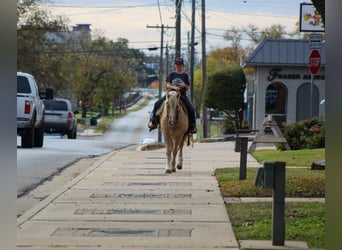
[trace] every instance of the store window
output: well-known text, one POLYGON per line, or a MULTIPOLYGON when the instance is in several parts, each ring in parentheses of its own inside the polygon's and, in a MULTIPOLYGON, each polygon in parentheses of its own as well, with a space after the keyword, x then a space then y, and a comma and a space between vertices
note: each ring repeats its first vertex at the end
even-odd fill
POLYGON ((286 93, 286 89, 284 85, 280 83, 273 83, 268 86, 266 90, 265 101, 265 114, 285 114, 286 106, 286 100, 287 96, 286 93))

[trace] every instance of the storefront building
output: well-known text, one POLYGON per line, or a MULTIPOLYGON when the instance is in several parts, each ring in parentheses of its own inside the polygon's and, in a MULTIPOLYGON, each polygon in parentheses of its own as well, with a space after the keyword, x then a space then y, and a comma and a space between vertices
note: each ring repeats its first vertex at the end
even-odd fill
POLYGON ((313 81, 311 75, 308 64, 311 51, 308 40, 283 39, 279 40, 267 39, 262 42, 247 59, 244 67, 254 68, 250 82, 247 82, 248 88, 248 120, 251 128, 258 129, 264 120, 265 116, 271 115, 277 122, 279 126, 289 123, 306 119, 313 117, 325 117, 325 53, 324 44, 319 50, 321 58, 321 64, 320 69, 317 74, 313 75, 313 81))

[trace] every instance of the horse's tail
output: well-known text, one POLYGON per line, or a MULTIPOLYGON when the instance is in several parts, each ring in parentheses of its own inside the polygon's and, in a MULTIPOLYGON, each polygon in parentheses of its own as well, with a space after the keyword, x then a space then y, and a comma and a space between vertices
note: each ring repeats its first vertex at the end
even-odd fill
POLYGON ((184 144, 186 140, 186 145, 189 146, 190 146, 191 138, 191 137, 188 131, 184 134, 184 140, 183 138, 184 142, 184 144))

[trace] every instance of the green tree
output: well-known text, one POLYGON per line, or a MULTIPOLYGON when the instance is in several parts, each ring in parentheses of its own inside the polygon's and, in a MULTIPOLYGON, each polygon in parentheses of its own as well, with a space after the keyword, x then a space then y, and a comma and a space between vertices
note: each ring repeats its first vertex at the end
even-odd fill
POLYGON ((212 108, 219 111, 224 111, 228 114, 231 114, 233 111, 236 128, 241 128, 242 124, 242 112, 245 108, 244 97, 244 93, 246 86, 246 80, 245 75, 242 69, 238 66, 231 66, 221 70, 220 70, 210 75, 208 78, 204 95, 204 100, 205 104, 208 108, 212 108))
POLYGON ((107 114, 109 108, 116 100, 121 99, 125 92, 133 87, 137 86, 137 80, 143 59, 143 55, 137 51, 128 48, 128 40, 121 38, 114 42, 103 37, 100 37, 92 41, 84 42, 81 39, 80 46, 80 53, 77 53, 78 68, 75 72, 76 76, 75 81, 78 99, 81 100, 82 116, 85 117, 88 109, 93 106, 101 106, 104 114, 107 114))
MULTIPOLYGON (((227 47, 225 48, 219 48, 214 50, 208 55, 207 60, 207 75, 209 76, 213 73, 223 68, 231 66, 238 66, 240 63, 240 58, 245 58, 246 56, 245 52, 241 47, 238 51, 233 47, 227 47)), ((203 101, 202 80, 202 68, 199 68, 194 71, 194 103, 197 115, 200 111, 202 106, 203 101)))
POLYGON ((60 61, 51 58, 51 52, 56 52, 55 43, 48 40, 46 34, 50 32, 54 32, 66 29, 65 20, 61 17, 53 17, 50 13, 39 8, 38 4, 38 0, 21 1, 17 0, 17 67, 18 71, 25 71, 33 74, 41 88, 46 87, 46 80, 55 79, 54 76, 58 74, 58 70, 60 67, 60 61))
POLYGON ((263 41, 265 39, 280 39, 284 38, 286 33, 285 28, 285 27, 279 24, 272 24, 272 25, 261 30, 259 28, 252 24, 250 24, 247 30, 247 34, 253 43, 256 45, 263 41))

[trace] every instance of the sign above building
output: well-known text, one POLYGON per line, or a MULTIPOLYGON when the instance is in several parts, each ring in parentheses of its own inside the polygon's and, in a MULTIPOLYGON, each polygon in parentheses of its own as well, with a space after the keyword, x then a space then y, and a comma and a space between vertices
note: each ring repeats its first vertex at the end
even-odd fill
POLYGON ((313 4, 305 3, 301 3, 300 6, 300 31, 303 32, 324 32, 324 27, 321 16, 320 15, 316 9, 313 4))

